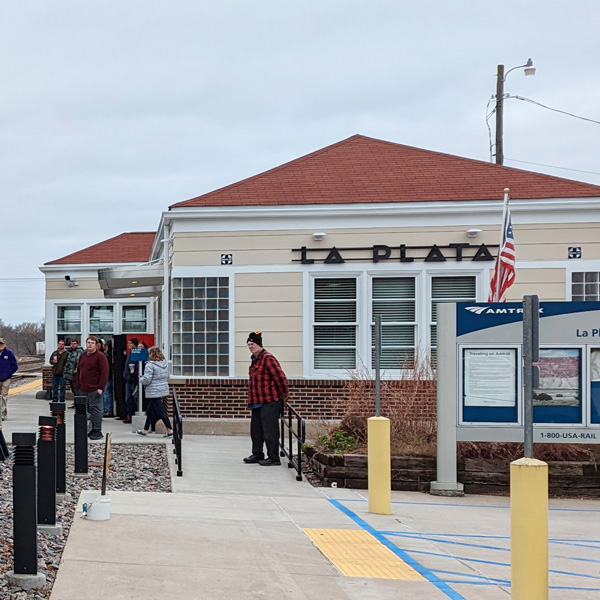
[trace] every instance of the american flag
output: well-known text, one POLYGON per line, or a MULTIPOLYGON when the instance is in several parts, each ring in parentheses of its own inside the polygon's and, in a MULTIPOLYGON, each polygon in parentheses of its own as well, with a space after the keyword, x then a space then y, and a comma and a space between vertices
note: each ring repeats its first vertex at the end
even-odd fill
POLYGON ((506 293, 508 289, 515 281, 515 246, 510 211, 508 204, 508 193, 505 193, 502 237, 500 246, 494 269, 494 273, 491 281, 488 302, 502 302, 506 301, 506 293))

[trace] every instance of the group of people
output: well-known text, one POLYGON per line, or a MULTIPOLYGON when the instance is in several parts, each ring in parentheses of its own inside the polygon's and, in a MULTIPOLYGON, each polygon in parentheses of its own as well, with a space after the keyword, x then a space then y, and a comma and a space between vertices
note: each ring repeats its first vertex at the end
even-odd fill
MULTIPOLYGON (((49 356, 52 367, 52 399, 64 402, 67 381, 75 396, 85 395, 87 399, 87 411, 90 424, 88 438, 92 440, 103 440, 102 427, 102 418, 113 416, 113 355, 111 343, 90 335, 86 341, 86 350, 80 348, 77 340, 71 340, 69 349, 66 349, 64 340, 60 340, 55 351, 49 356)), ((173 431, 163 401, 169 394, 167 364, 162 353, 158 347, 154 346, 149 349, 148 361, 143 363, 141 374, 134 367, 130 351, 127 357, 123 375, 126 383, 127 417, 123 419, 125 423, 131 423, 137 407, 135 388, 140 384, 146 390, 144 407, 147 416, 144 428, 135 432, 145 436, 158 420, 162 419, 167 429, 166 437, 173 436, 173 431)), ((135 347, 146 348, 146 344, 133 338, 128 343, 129 350, 135 347)))
MULTIPOLYGON (((280 465, 279 450, 279 418, 289 394, 287 378, 276 358, 263 347, 262 331, 253 331, 247 337, 247 345, 251 355, 251 363, 249 368, 248 407, 251 411, 250 431, 252 444, 252 454, 244 459, 244 463, 265 466, 280 465)), ((57 350, 51 354, 53 397, 65 401, 65 381, 69 381, 75 395, 86 394, 91 424, 89 439, 102 439, 102 416, 112 416, 111 369, 112 359, 110 346, 94 336, 89 336, 86 341, 85 351, 79 348, 76 340, 72 340, 67 351, 64 341, 59 341, 57 350), (110 402, 104 400, 109 392, 110 402)), ((173 431, 163 401, 169 394, 169 374, 167 361, 159 347, 155 346, 148 349, 148 361, 134 361, 131 352, 134 348, 147 348, 145 343, 132 338, 128 342, 128 353, 123 373, 125 384, 127 415, 123 422, 130 423, 137 409, 139 386, 143 386, 144 407, 147 416, 143 429, 137 430, 137 434, 146 436, 158 421, 162 420, 168 430, 164 437, 172 437, 173 431)), ((5 376, 2 363, 3 341, 0 337, 0 378, 5 376)))
POLYGON ((72 339, 68 351, 63 340, 59 340, 57 348, 50 356, 50 363, 52 367, 52 399, 58 401, 65 402, 66 384, 68 382, 75 396, 85 395, 87 399, 87 411, 91 425, 88 434, 89 440, 98 440, 103 439, 102 430, 102 422, 104 403, 104 394, 107 389, 110 371, 109 362, 104 350, 102 341, 94 336, 87 337, 85 350, 79 347, 78 341, 72 339))

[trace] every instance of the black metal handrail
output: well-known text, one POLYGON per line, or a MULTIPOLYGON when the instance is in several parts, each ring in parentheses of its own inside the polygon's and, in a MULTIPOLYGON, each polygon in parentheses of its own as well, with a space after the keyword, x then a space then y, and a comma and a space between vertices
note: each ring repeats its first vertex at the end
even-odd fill
POLYGON ((306 428, 306 424, 305 419, 298 414, 289 403, 283 409, 283 413, 280 419, 281 432, 280 441, 280 457, 288 457, 288 468, 294 468, 297 472, 296 481, 302 481, 302 446, 305 442, 306 428), (293 444, 293 437, 297 442, 297 450, 296 457, 294 457, 293 444), (285 431, 286 427, 288 431, 288 445, 287 450, 285 444, 285 431), (295 421, 298 430, 294 430, 293 425, 295 421))
POLYGON ((182 463, 182 449, 183 427, 183 421, 180 408, 175 388, 173 391, 173 435, 172 442, 175 446, 173 451, 176 456, 177 472, 177 476, 183 476, 182 463))

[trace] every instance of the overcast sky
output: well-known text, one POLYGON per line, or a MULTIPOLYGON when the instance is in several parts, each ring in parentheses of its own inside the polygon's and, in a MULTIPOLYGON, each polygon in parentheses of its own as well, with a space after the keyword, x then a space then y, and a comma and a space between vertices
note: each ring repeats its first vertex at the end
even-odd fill
MULTIPOLYGON (((123 232, 156 230, 162 210, 175 203, 232 183, 358 133, 403 144, 490 161, 486 108, 495 90, 497 65, 518 66, 533 58, 537 76, 525 77, 521 68, 508 75, 505 91, 581 116, 600 120, 599 2, 595 0, 505 0, 501 3, 484 0, 249 0, 206 2, 195 0, 99 0, 34 0, 2 3, 0 10, 0 173, 2 256, 0 267, 0 317, 6 324, 41 320, 44 309, 44 290, 39 265, 123 232)), ((505 105, 505 164, 600 184, 600 126, 510 98, 505 105)))

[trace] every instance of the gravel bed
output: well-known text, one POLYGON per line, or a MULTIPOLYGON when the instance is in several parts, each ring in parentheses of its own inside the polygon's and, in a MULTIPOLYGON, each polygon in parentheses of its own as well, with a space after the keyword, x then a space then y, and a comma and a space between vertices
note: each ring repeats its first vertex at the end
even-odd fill
MULTIPOLYGON (((62 554, 73 518, 80 493, 83 489, 101 489, 102 467, 91 464, 103 465, 104 457, 104 444, 89 444, 89 478, 72 478, 74 468, 73 445, 67 445, 67 490, 74 501, 57 505, 56 523, 63 526, 63 537, 38 532, 38 573, 45 574, 47 583, 44 587, 36 590, 26 591, 11 586, 6 578, 6 573, 13 569, 12 468, 12 459, 0 463, 0 600, 36 600, 49 599, 54 581, 61 561, 62 554)), ((167 454, 171 445, 159 444, 112 444, 111 465, 107 486, 108 491, 171 492, 171 482, 167 454)))

